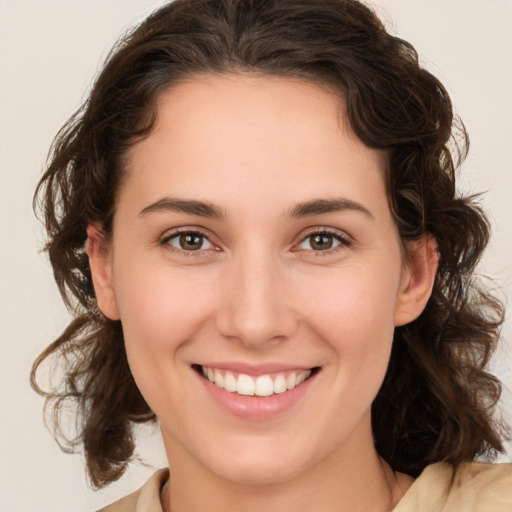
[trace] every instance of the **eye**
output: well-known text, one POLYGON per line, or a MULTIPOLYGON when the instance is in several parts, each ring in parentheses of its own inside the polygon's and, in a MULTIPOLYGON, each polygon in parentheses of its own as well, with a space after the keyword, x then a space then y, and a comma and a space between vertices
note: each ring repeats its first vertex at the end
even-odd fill
POLYGON ((323 252, 335 249, 340 246, 350 246, 350 241, 338 234, 330 232, 316 232, 310 234, 298 245, 298 249, 303 250, 310 250, 318 252, 323 252))
POLYGON ((183 232, 179 232, 167 238, 162 242, 169 245, 176 249, 189 252, 195 251, 212 249, 214 246, 206 236, 198 232, 187 231, 183 232))

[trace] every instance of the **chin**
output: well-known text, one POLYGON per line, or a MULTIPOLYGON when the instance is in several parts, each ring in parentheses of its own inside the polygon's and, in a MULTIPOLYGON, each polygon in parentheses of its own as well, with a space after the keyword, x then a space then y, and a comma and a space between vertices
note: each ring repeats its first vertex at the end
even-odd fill
POLYGON ((305 439, 300 450, 281 439, 269 440, 263 444, 260 439, 256 440, 252 439, 229 448, 225 447, 219 452, 209 454, 208 460, 203 457, 202 463, 211 472, 225 480, 240 484, 251 485, 265 485, 280 484, 292 480, 312 467, 316 460, 315 454, 307 450, 307 443, 305 439))

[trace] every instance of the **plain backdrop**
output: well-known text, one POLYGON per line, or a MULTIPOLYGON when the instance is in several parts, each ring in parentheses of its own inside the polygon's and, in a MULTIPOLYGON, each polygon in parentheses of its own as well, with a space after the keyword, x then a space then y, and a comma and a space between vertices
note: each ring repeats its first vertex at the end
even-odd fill
MULTIPOLYGON (((38 253, 42 245, 42 231, 32 212, 31 201, 34 188, 43 168, 46 154, 54 134, 80 104, 104 57, 121 32, 162 3, 157 0, 0 0, 0 351, 1 414, 0 419, 0 509, 7 512, 79 512, 92 511, 137 488, 156 468, 166 464, 157 429, 144 429, 140 435, 139 452, 148 465, 134 464, 119 482, 98 493, 88 490, 81 455, 63 455, 42 423, 42 399, 29 388, 28 377, 32 361, 65 327, 69 319, 57 293, 45 254, 38 253)), ((423 64, 444 82, 469 131, 472 143, 470 155, 463 168, 459 187, 465 192, 486 192, 482 200, 492 219, 494 238, 481 268, 503 296, 512 297, 511 147, 512 131, 512 0, 376 0, 372 3, 387 22, 390 30, 415 44, 423 64)), ((506 384, 503 411, 511 417, 512 403, 508 390, 512 385, 510 340, 512 331, 510 319, 503 329, 504 344, 494 361, 493 370, 506 384)))

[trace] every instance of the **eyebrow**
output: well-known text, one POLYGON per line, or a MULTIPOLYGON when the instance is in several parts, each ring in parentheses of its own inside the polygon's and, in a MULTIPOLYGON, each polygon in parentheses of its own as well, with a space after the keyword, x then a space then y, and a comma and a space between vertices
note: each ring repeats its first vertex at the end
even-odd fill
POLYGON ((353 211, 360 212, 373 219, 374 215, 366 207, 359 203, 345 198, 334 198, 332 199, 315 199, 295 205, 290 211, 288 215, 291 218, 297 218, 323 214, 328 213, 344 211, 353 211))
MULTIPOLYGON (((144 216, 151 213, 164 212, 169 211, 188 214, 217 219, 223 219, 227 217, 226 213, 218 206, 208 202, 194 200, 178 199, 165 197, 146 207, 139 214, 139 216, 144 216)), ((343 198, 335 198, 331 199, 316 199, 296 204, 290 210, 287 216, 289 218, 298 218, 342 211, 353 211, 360 212, 373 219, 373 215, 366 207, 361 204, 351 200, 343 198)))
POLYGON ((226 216, 222 209, 212 203, 195 200, 176 199, 174 198, 166 197, 146 207, 139 213, 139 217, 152 213, 170 211, 180 213, 190 214, 205 217, 220 219, 225 218, 226 216))

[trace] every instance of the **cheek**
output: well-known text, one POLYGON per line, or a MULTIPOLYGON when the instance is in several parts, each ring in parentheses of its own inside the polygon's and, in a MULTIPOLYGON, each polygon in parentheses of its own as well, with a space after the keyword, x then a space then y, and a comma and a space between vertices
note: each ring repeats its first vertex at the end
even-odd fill
POLYGON ((188 271, 174 272, 154 266, 146 265, 146 271, 142 265, 137 272, 125 272, 117 276, 116 282, 120 284, 115 287, 117 304, 120 312, 127 352, 140 352, 143 357, 155 359, 162 355, 178 349, 180 345, 193 338, 204 323, 212 314, 212 306, 216 304, 215 293, 214 276, 205 275, 199 271, 192 275, 188 271))
POLYGON ((332 353, 332 359, 344 369, 339 374, 340 379, 348 380, 367 380, 373 387, 380 386, 388 365, 394 330, 394 313, 396 301, 399 273, 387 267, 385 272, 380 272, 378 267, 360 265, 345 269, 341 273, 332 272, 324 279, 316 280, 315 286, 303 291, 300 299, 304 305, 303 310, 308 312, 306 322, 319 338, 327 341, 332 353))
POLYGON ((194 342, 205 325, 205 319, 211 318, 211 306, 217 302, 210 296, 214 287, 208 286, 201 294, 199 287, 201 280, 192 279, 186 272, 177 273, 165 272, 154 265, 138 266, 137 272, 130 272, 130 265, 117 275, 115 291, 121 318, 127 356, 131 372, 139 389, 152 410, 160 414, 166 410, 183 411, 189 408, 180 390, 183 376, 190 368, 183 361, 187 345, 194 342))
POLYGON ((394 326, 394 314, 398 290, 399 274, 388 267, 382 273, 372 265, 354 265, 339 272, 334 271, 310 280, 302 285, 300 300, 304 305, 303 310, 308 311, 311 319, 322 331, 334 334, 338 332, 354 339, 359 338, 366 333, 387 332, 392 331, 394 326))

